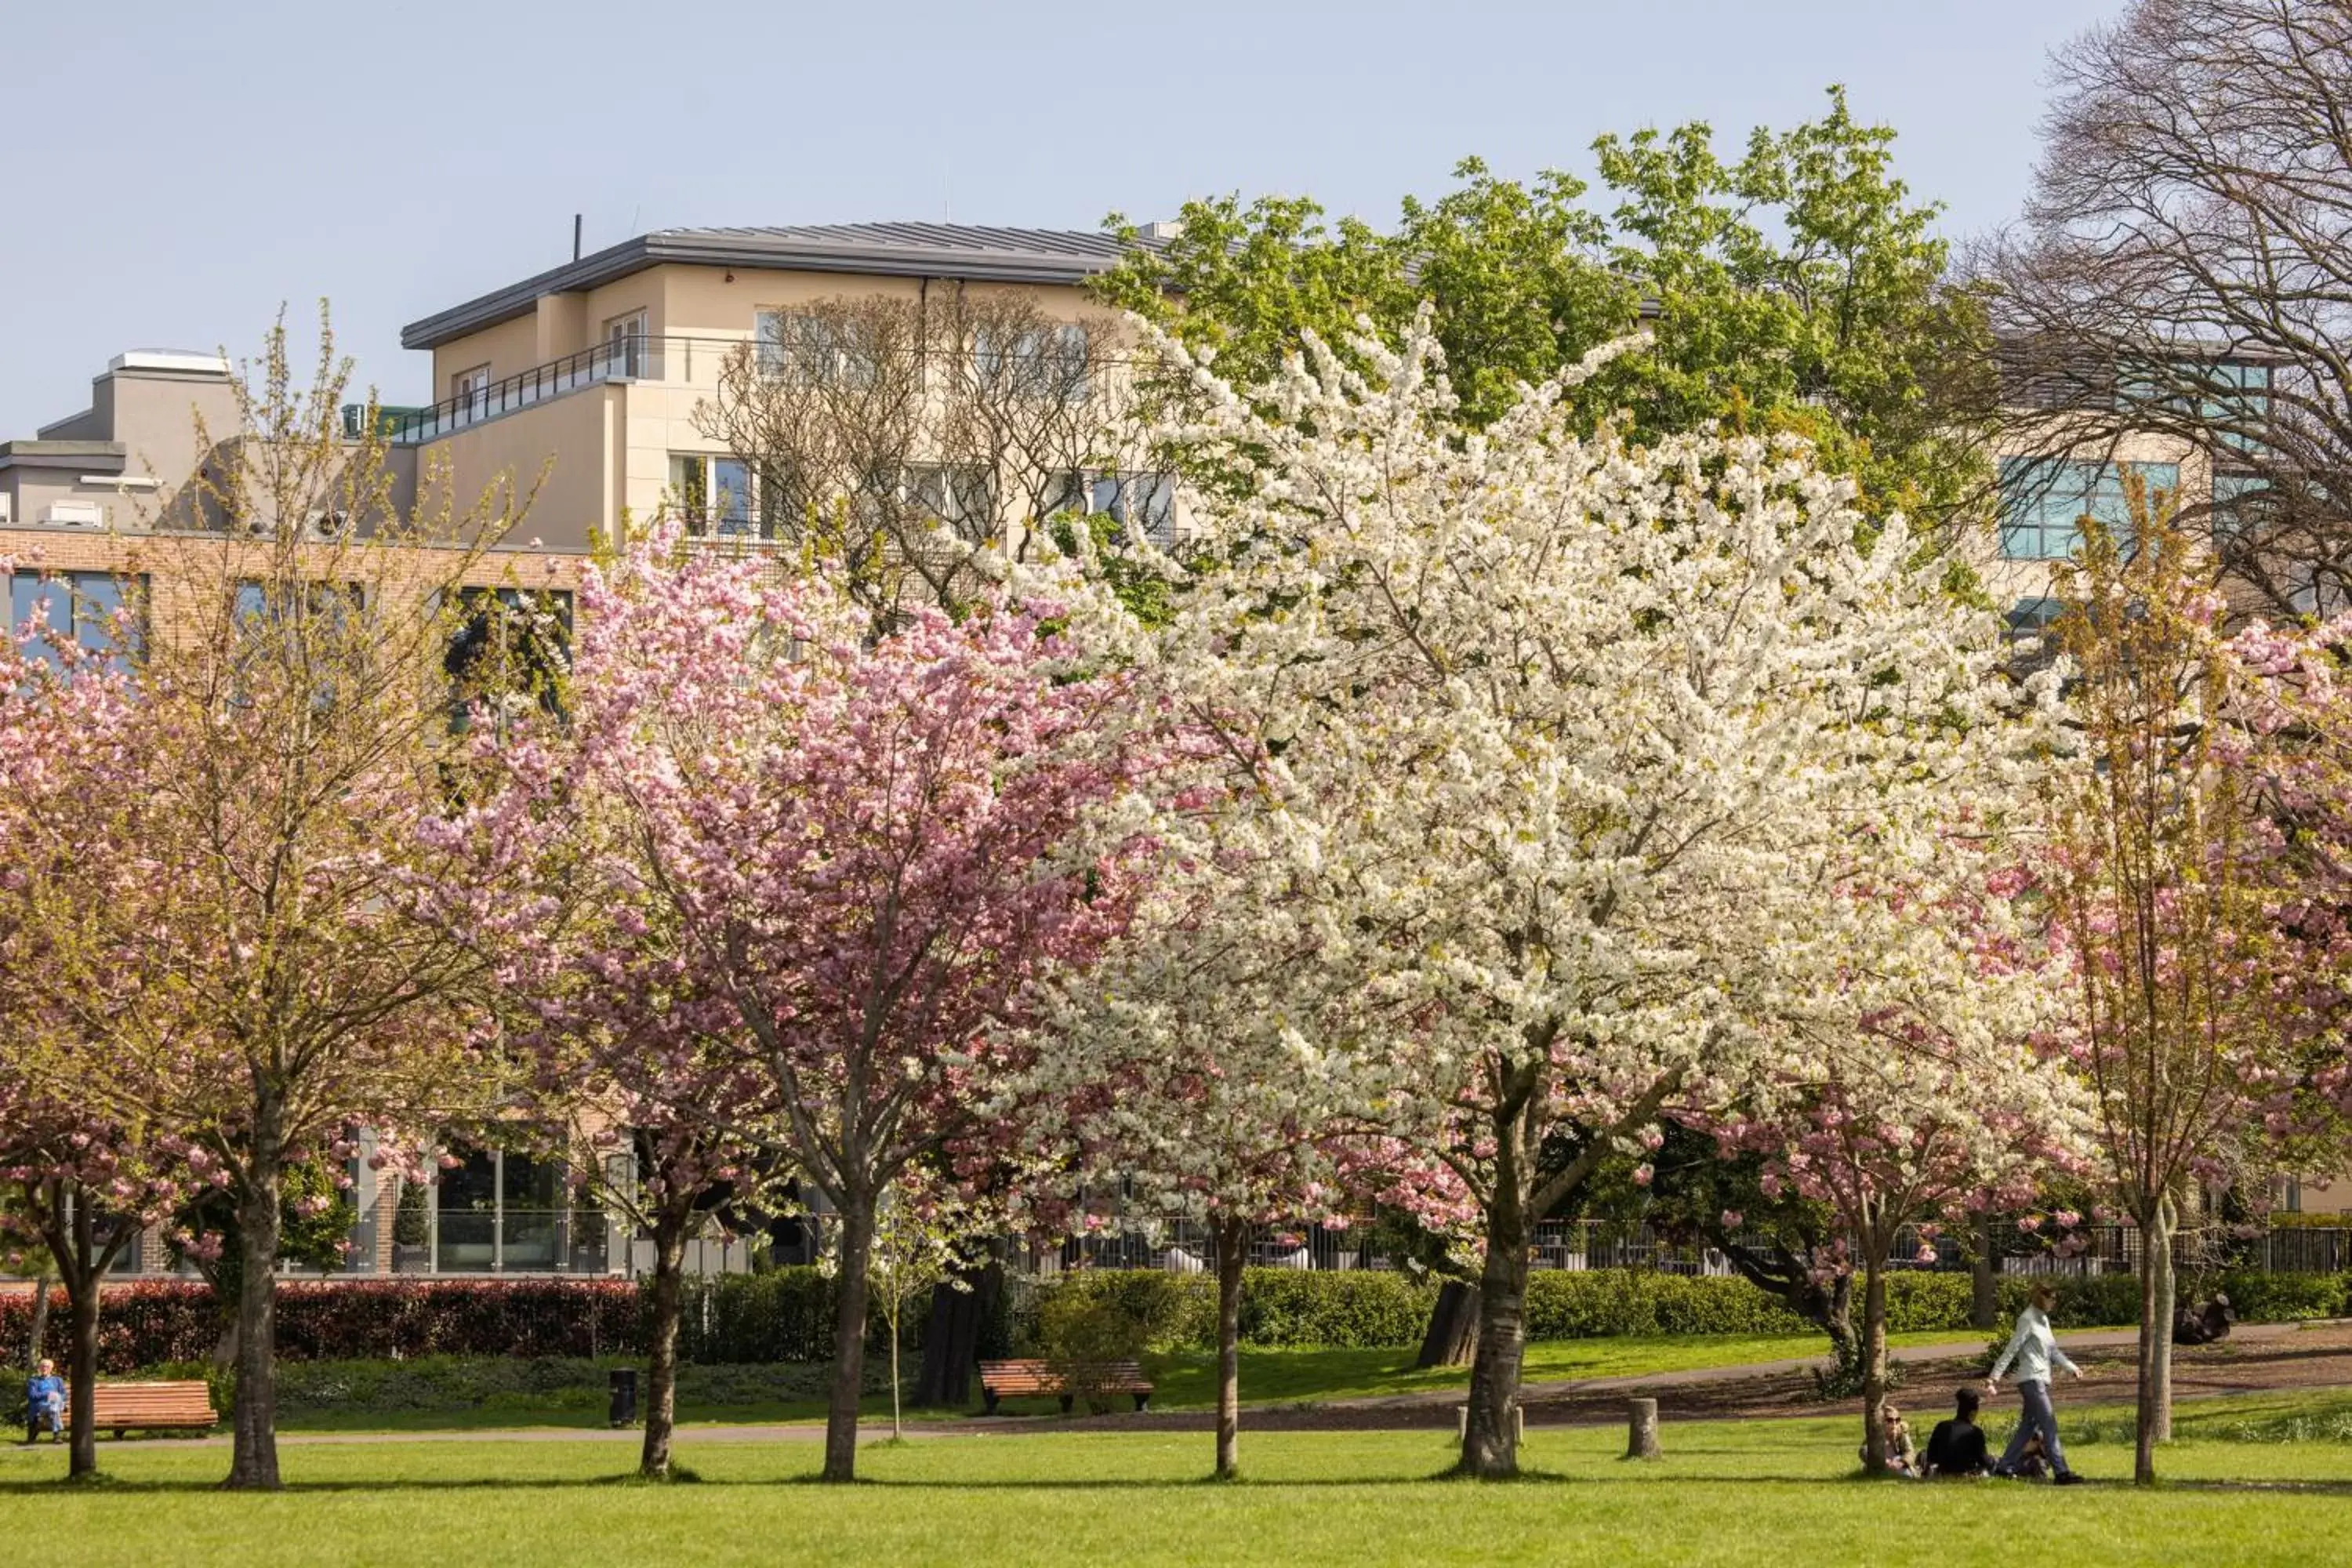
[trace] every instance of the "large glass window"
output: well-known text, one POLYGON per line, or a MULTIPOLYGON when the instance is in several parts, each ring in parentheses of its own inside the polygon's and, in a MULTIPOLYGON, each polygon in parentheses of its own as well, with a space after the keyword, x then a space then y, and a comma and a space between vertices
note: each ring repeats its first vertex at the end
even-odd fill
POLYGON ((2001 553, 2009 559, 2063 559, 2073 555, 2082 544, 2082 520, 2094 518, 2117 535, 2128 534, 2131 521, 2126 476, 2136 477, 2144 484, 2153 505, 2158 492, 2176 493, 2180 480, 2178 464, 2147 463, 2119 465, 2011 458, 2001 462, 2001 553))
POLYGON ((997 521, 993 475, 987 468, 967 465, 925 464, 909 466, 904 479, 908 502, 966 538, 985 538, 992 535, 997 521))
POLYGON ((763 524, 760 501, 749 465, 738 458, 709 454, 672 454, 670 460, 670 503, 685 522, 689 534, 698 537, 772 537, 772 524, 763 524))
POLYGON ((770 378, 814 384, 835 384, 853 387, 870 386, 874 381, 874 347, 852 327, 814 314, 773 310, 758 311, 755 316, 755 353, 760 373, 770 378))
POLYGON ((1092 477, 1088 489, 1088 511, 1110 516, 1129 537, 1144 537, 1164 549, 1174 542, 1174 484, 1171 475, 1146 474, 1104 474, 1092 477))
POLYGON ((435 1266, 442 1272, 497 1272, 602 1271, 606 1244, 604 1215, 591 1205, 573 1205, 562 1163, 520 1151, 469 1150, 441 1173, 436 1206, 435 1266))
POLYGON ((1086 327, 1076 322, 1026 331, 1003 338, 984 329, 974 336, 971 369, 982 386, 1007 389, 1024 396, 1071 403, 1083 401, 1088 386, 1089 342, 1086 327))
MULTIPOLYGON (((142 635, 147 577, 121 577, 100 572, 43 572, 18 570, 8 574, 11 633, 42 630, 89 650, 110 655, 109 662, 117 663, 137 651, 142 635)), ((28 645, 28 656, 54 665, 57 653, 44 641, 28 645)))

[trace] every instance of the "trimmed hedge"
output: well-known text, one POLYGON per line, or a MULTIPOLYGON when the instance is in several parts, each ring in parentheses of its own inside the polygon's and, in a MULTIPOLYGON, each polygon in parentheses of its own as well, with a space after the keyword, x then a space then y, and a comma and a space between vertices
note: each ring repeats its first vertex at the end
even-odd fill
MULTIPOLYGON (((629 1280, 283 1280, 277 1290, 277 1341, 281 1358, 289 1361, 407 1359, 436 1354, 583 1358, 643 1352, 646 1341, 642 1291, 629 1280)), ((110 1375, 159 1364, 199 1362, 211 1357, 223 1334, 209 1286, 188 1280, 144 1280, 108 1286, 100 1321, 100 1366, 110 1375)), ((29 1293, 0 1297, 0 1345, 21 1347, 29 1330, 29 1293)), ((64 1293, 53 1294, 52 1352, 68 1331, 64 1293)))
MULTIPOLYGON (((1244 1343, 1272 1347, 1370 1348, 1418 1342, 1425 1328, 1433 1290, 1401 1273, 1382 1271, 1315 1271, 1250 1268, 1244 1272, 1240 1331, 1244 1343)), ((1214 1348, 1216 1320, 1216 1281, 1211 1275, 1178 1275, 1159 1270, 1100 1270, 1076 1272, 1039 1286, 1038 1296, 1078 1297, 1108 1302, 1138 1327, 1146 1348, 1165 1352, 1214 1348)), ((1013 1327, 1015 1340, 1034 1344, 1036 1309, 1034 1301, 1013 1327)))

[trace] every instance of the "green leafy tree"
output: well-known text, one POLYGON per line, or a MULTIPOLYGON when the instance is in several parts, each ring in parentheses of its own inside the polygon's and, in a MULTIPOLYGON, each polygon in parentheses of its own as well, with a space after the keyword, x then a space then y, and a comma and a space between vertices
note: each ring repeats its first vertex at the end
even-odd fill
MULTIPOLYGON (((1213 350, 1219 374, 1236 384, 1261 384, 1309 332, 1344 351, 1360 316, 1394 341, 1425 301, 1467 425, 1480 428, 1511 405, 1518 384, 1544 382, 1600 345, 1645 326, 1650 351, 1622 356, 1572 393, 1591 422, 1612 416, 1638 439, 1718 422, 1739 431, 1802 433, 1820 446, 1824 465, 1858 479, 1871 516, 1895 505, 1931 523, 1979 514, 1992 477, 1980 425, 1963 412, 1980 406, 1990 346, 1979 294, 1948 283, 1948 247, 1932 231, 1939 206, 1916 201, 1894 171, 1894 131, 1855 121, 1842 89, 1831 89, 1825 114, 1789 132, 1756 131, 1738 157, 1726 158, 1706 123, 1598 139, 1599 190, 1556 170, 1523 183, 1501 177, 1475 157, 1456 166, 1456 187, 1430 202, 1408 197, 1392 233, 1328 216, 1311 199, 1218 197, 1187 204, 1174 237, 1138 247, 1096 286, 1104 301, 1138 312, 1195 351, 1213 350)), ((1181 383, 1145 376, 1146 393, 1180 395, 1181 383)))

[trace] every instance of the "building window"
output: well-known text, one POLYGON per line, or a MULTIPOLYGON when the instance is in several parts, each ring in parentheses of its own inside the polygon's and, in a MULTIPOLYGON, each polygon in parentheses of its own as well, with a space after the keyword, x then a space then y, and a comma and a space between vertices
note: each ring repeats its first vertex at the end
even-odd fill
POLYGON ((2094 518, 2119 537, 2127 536, 2131 523, 2126 477, 2137 477, 2146 488, 2149 503, 2155 505, 2158 492, 2177 494, 2179 482, 2179 464, 2147 463, 2116 465, 2030 458, 2011 458, 2001 461, 2001 553, 2006 559, 2067 559, 2082 546, 2082 519, 2094 518))
MULTIPOLYGON (((28 628, 108 656, 106 663, 118 668, 137 651, 143 637, 148 579, 143 575, 122 577, 98 572, 42 573, 20 570, 8 574, 12 633, 21 637, 28 628)), ((44 637, 25 646, 27 656, 55 666, 58 658, 54 646, 44 637)))
POLYGON ((641 310, 614 318, 604 323, 603 346, 605 362, 603 374, 612 376, 633 378, 644 374, 647 346, 647 313, 641 310))
POLYGON ((772 521, 765 521, 750 467, 739 458, 709 454, 672 454, 670 458, 669 503, 693 537, 772 538, 772 521))
POLYGON ((2217 472, 2212 476, 2212 528, 2217 542, 2254 534, 2262 524, 2273 498, 2270 481, 2264 475, 2217 472))
POLYGON ((450 379, 450 397, 463 410, 471 410, 478 413, 487 408, 487 395, 490 382, 490 365, 486 363, 455 373, 450 379))
POLYGON ((809 313, 761 310, 755 316, 755 345, 759 370, 767 378, 813 384, 865 387, 874 384, 874 368, 871 346, 858 342, 844 324, 809 313))
POLYGON ((997 524, 994 476, 988 468, 965 465, 928 464, 908 466, 905 478, 906 502, 966 538, 992 538, 997 524))
POLYGON ((2262 425, 2267 421, 2273 377, 2272 366, 2225 361, 2211 366, 2213 377, 2222 387, 2221 397, 2206 402, 2201 411, 2208 422, 2234 424, 2240 428, 2216 432, 2216 438, 2222 446, 2242 453, 2254 453, 2262 444, 2243 427, 2262 425))
POLYGON ((1083 400, 1087 389, 1090 363, 1087 328, 1077 323, 1066 323, 1046 329, 1024 331, 1002 342, 984 329, 975 335, 972 354, 972 371, 982 386, 1008 389, 1021 395, 1075 404, 1083 400))
POLYGON ((1175 541, 1175 480, 1172 475, 1158 473, 1126 473, 1090 470, 1064 472, 1052 476, 1045 489, 1041 516, 1048 518, 1066 513, 1108 516, 1118 524, 1122 536, 1139 524, 1145 537, 1162 549, 1171 548, 1175 541))
POLYGON ((434 1263, 441 1272, 602 1272, 606 1241, 601 1215, 593 1209, 575 1209, 569 1200, 563 1164, 511 1150, 467 1150, 441 1172, 435 1211, 434 1263))

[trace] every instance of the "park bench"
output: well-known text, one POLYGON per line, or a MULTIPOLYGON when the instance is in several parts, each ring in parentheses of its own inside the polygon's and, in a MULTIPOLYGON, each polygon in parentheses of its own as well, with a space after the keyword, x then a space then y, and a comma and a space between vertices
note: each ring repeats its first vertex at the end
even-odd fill
POLYGON ((1133 1395, 1137 1411, 1146 1410, 1154 1385, 1145 1378, 1139 1364, 1131 1361, 1113 1361, 1076 1368, 1076 1376, 1042 1360, 1010 1360, 980 1363, 985 1413, 995 1415, 1002 1398, 1056 1395, 1065 1415, 1070 1413, 1077 1392, 1123 1393, 1133 1395))
POLYGON ((139 1382, 94 1384, 92 1391, 94 1430, 110 1430, 118 1440, 132 1430, 191 1429, 209 1430, 218 1423, 206 1384, 201 1381, 139 1382))

